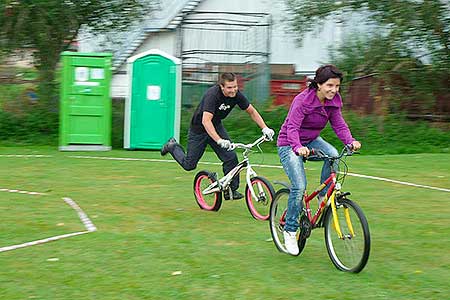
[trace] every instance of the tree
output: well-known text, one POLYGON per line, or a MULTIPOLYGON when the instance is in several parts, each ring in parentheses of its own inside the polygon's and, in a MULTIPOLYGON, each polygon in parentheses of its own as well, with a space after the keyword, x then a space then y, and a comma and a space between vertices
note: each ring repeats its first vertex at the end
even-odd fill
POLYGON ((450 2, 446 0, 422 0, 418 1, 408 0, 321 0, 315 1, 293 0, 285 0, 292 14, 291 27, 298 34, 298 39, 301 43, 305 33, 320 29, 327 19, 337 19, 341 22, 346 22, 346 17, 353 13, 357 13, 365 17, 367 33, 356 32, 336 49, 332 58, 339 61, 347 74, 354 75, 362 71, 359 75, 374 73, 379 73, 386 87, 391 90, 391 94, 396 98, 391 102, 399 107, 404 103, 413 99, 423 104, 419 110, 424 111, 436 110, 435 104, 438 97, 449 97, 448 83, 450 79, 450 2))
POLYGON ((56 94, 55 75, 61 52, 67 50, 75 40, 81 27, 85 26, 97 32, 102 32, 114 29, 119 30, 124 28, 130 23, 144 16, 151 10, 153 1, 145 0, 113 0, 109 1, 99 0, 79 0, 75 1, 67 0, 0 0, 0 52, 7 53, 14 50, 26 48, 33 51, 34 62, 39 74, 39 84, 38 91, 42 104, 47 104, 47 108, 54 105, 56 94))
POLYGON ((434 63, 448 67, 450 63, 450 4, 448 0, 424 0, 420 1, 402 0, 345 0, 341 1, 331 0, 306 1, 301 0, 286 0, 288 6, 291 10, 293 17, 291 21, 293 30, 300 33, 299 40, 301 41, 304 33, 312 30, 323 24, 324 20, 328 17, 335 17, 338 13, 357 12, 365 15, 368 23, 377 24, 376 30, 385 32, 387 39, 399 49, 403 49, 418 57, 424 55, 424 50, 434 63))

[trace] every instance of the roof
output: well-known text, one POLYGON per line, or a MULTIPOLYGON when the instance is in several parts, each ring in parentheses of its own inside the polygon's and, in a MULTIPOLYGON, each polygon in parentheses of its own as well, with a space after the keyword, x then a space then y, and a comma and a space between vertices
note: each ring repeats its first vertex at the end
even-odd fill
POLYGON ((181 23, 185 15, 191 12, 199 5, 202 0, 165 0, 160 2, 159 9, 155 11, 151 18, 138 24, 131 30, 122 34, 123 38, 119 45, 126 45, 125 47, 121 47, 115 52, 112 66, 114 70, 118 70, 135 51, 147 38, 152 32, 157 32, 176 29, 181 23))
POLYGON ((181 64, 181 60, 173 56, 158 49, 150 49, 150 50, 143 52, 128 58, 127 61, 127 63, 132 63, 141 58, 150 55, 158 55, 168 59, 174 63, 175 64, 179 65, 181 64))

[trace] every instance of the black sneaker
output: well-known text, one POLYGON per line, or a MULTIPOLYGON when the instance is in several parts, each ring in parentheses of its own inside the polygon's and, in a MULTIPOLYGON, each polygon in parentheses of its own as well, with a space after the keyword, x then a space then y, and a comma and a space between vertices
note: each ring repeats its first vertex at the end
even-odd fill
POLYGON ((161 149, 160 152, 161 155, 164 156, 170 151, 177 142, 174 138, 170 138, 164 145, 161 149))
POLYGON ((224 198, 226 200, 238 200, 243 198, 244 197, 241 193, 237 191, 233 191, 232 194, 232 199, 230 199, 229 191, 227 190, 223 192, 224 198))

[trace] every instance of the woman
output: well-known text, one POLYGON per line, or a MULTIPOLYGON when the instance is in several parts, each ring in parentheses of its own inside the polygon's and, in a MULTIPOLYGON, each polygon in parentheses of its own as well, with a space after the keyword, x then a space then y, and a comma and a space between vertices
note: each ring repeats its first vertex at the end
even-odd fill
MULTIPOLYGON (((289 254, 298 255, 299 251, 295 232, 299 229, 298 218, 303 206, 303 197, 307 182, 305 172, 303 158, 308 156, 311 148, 322 150, 326 155, 337 156, 338 152, 333 146, 320 137, 320 133, 329 121, 338 138, 345 144, 352 144, 354 150, 358 150, 362 145, 353 138, 349 129, 341 114, 342 100, 338 91, 343 77, 342 72, 332 65, 325 65, 317 69, 314 79, 310 81, 309 87, 294 98, 287 116, 281 128, 277 142, 278 152, 283 168, 291 183, 291 189, 288 201, 288 208, 284 233, 285 245, 289 254)), ((329 177, 331 170, 330 164, 325 160, 321 174, 321 182, 329 177)), ((319 199, 325 196, 326 188, 319 195, 319 199)))

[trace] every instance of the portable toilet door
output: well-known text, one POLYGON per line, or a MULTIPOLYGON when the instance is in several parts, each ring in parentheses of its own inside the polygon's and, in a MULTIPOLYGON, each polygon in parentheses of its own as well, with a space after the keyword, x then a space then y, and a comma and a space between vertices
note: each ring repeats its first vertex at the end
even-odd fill
POLYGON ((129 149, 160 149, 169 138, 174 137, 179 141, 181 98, 181 60, 161 51, 156 49, 153 49, 129 58, 127 62, 128 66, 129 92, 125 103, 124 124, 124 148, 129 149))
POLYGON ((61 84, 59 138, 59 150, 64 151, 107 151, 111 149, 111 99, 110 95, 111 73, 111 64, 112 54, 106 53, 63 52, 61 55, 62 61, 62 79, 61 84))

